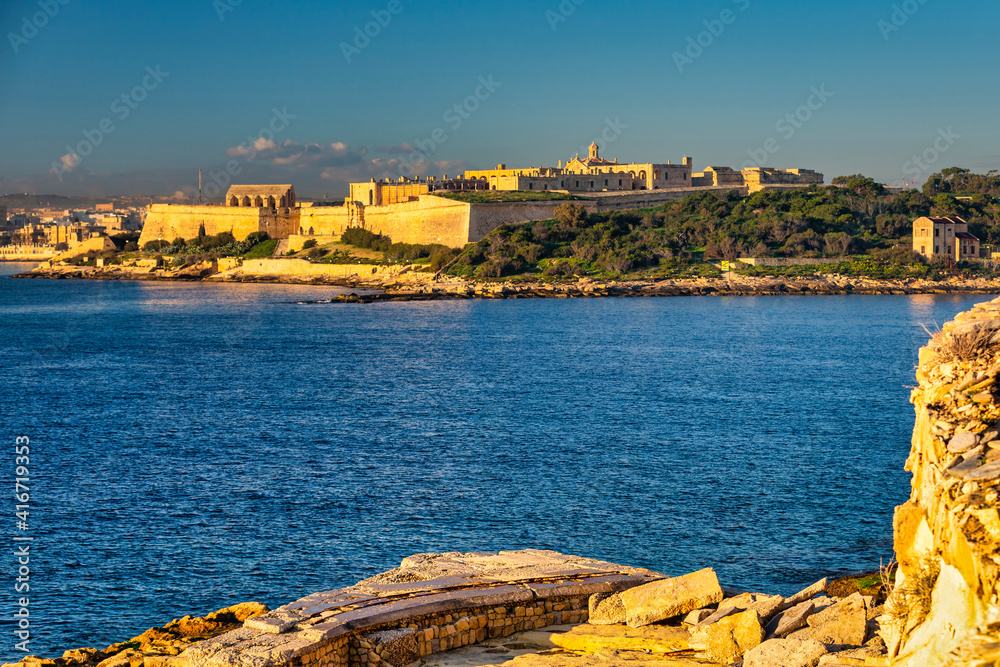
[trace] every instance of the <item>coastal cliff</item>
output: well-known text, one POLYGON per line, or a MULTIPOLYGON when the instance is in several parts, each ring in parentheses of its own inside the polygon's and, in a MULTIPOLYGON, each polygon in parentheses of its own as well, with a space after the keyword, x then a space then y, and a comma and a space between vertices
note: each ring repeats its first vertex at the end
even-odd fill
POLYGON ((894 545, 899 564, 894 590, 879 621, 892 665, 902 667, 993 665, 1000 661, 1000 609, 997 585, 1000 574, 1000 517, 996 508, 1000 483, 1000 412, 997 378, 1000 373, 1000 299, 978 305, 944 326, 920 352, 917 378, 919 385, 910 396, 917 412, 911 452, 905 468, 913 474, 910 500, 896 510, 894 522, 894 545))

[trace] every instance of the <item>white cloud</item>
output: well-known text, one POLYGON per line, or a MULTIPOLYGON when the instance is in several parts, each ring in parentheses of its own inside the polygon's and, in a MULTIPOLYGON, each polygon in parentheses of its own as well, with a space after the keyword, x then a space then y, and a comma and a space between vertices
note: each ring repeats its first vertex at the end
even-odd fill
POLYGON ((76 154, 65 154, 59 158, 60 168, 54 167, 48 171, 48 175, 52 175, 72 172, 79 164, 81 160, 80 156, 76 154))

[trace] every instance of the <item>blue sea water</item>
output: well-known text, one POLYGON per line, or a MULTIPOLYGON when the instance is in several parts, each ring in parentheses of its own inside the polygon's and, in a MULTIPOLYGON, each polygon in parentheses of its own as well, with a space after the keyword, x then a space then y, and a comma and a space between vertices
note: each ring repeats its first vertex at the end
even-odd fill
MULTIPOLYGON (((408 554, 437 551, 549 548, 678 574, 713 565, 726 585, 786 594, 825 575, 871 568, 892 554, 891 510, 909 495, 909 475, 903 471, 914 414, 908 400, 917 349, 928 338, 921 325, 941 324, 985 297, 864 296, 467 301, 302 306, 295 301, 328 298, 336 288, 309 286, 18 280, 0 277, 0 453, 0 470, 10 491, 0 504, 0 656, 14 660, 15 536, 32 536, 30 570, 31 652, 52 657, 73 646, 105 646, 186 614, 202 614, 249 599, 275 606, 316 591, 343 586, 394 566, 408 554), (29 531, 16 529, 14 441, 23 434, 31 439, 29 531)), ((2 274, 26 268, 0 264, 2 274)))

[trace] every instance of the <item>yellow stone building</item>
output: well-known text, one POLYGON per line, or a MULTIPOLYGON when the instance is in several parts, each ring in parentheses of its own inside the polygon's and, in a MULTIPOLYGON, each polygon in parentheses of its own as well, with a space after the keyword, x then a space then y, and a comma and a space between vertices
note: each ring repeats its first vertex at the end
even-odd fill
POLYGON ((980 241, 976 236, 968 232, 968 225, 964 219, 955 216, 951 217, 921 217, 913 222, 913 251, 929 259, 944 258, 958 262, 980 258, 980 241))
POLYGON ((680 164, 664 163, 636 163, 624 164, 601 157, 599 146, 595 143, 589 147, 588 158, 581 158, 577 155, 563 166, 562 161, 555 167, 536 167, 509 169, 501 163, 496 169, 465 171, 465 178, 478 180, 489 186, 483 189, 506 191, 610 192, 614 191, 653 190, 691 187, 693 160, 685 156, 680 164))

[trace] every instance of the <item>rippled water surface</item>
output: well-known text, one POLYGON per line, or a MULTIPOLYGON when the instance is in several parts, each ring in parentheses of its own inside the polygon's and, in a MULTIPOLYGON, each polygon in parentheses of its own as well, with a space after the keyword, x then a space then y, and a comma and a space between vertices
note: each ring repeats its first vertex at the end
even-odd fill
MULTIPOLYGON (((295 300, 328 298, 335 289, 303 286, 16 280, 0 277, 0 438, 9 444, 4 476, 13 484, 13 442, 19 434, 32 438, 32 652, 52 656, 69 647, 107 645, 186 614, 201 614, 248 599, 276 605, 392 568, 407 554, 432 551, 548 548, 677 573, 712 565, 727 585, 787 593, 828 573, 869 568, 891 554, 891 510, 908 496, 909 477, 903 470, 913 420, 908 398, 918 346, 927 339, 919 324, 940 324, 985 297, 794 297, 472 301, 305 306, 295 300)), ((0 636, 12 636, 14 556, 3 560, 0 636)), ((13 546, 15 500, 0 501, 0 538, 13 546)), ((14 658, 13 639, 0 643, 4 658, 14 658)), ((0 274, 24 268, 0 264, 0 274)))

